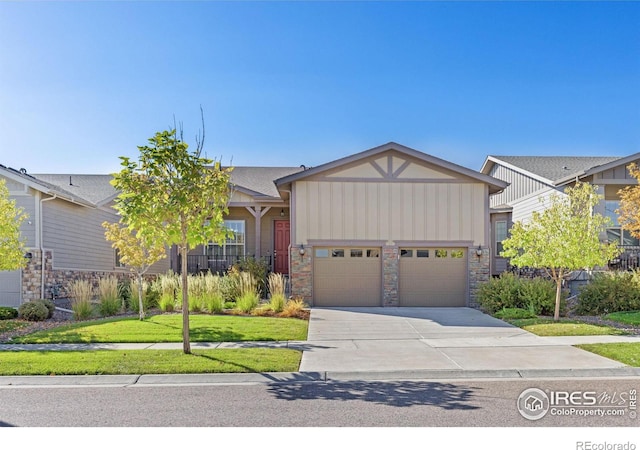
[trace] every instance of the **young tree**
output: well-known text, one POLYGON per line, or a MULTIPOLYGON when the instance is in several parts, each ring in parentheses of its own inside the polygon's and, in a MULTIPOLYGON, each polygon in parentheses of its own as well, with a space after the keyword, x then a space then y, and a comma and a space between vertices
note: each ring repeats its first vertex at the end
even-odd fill
MULTIPOLYGON (((619 224, 633 236, 640 239, 640 185, 634 186, 628 186, 618 191, 620 198, 620 208, 616 211, 619 216, 618 220, 619 224)), ((640 182, 640 169, 634 162, 627 167, 631 176, 640 182)))
POLYGON ((181 259, 183 332, 183 349, 186 354, 191 352, 189 338, 189 311, 187 265, 187 251, 199 245, 204 245, 212 241, 222 244, 228 233, 223 219, 231 192, 229 182, 231 168, 221 168, 220 163, 201 157, 203 140, 198 138, 196 152, 190 152, 187 145, 174 129, 156 133, 147 146, 138 147, 140 153, 138 162, 121 156, 122 171, 114 175, 113 186, 121 192, 116 200, 116 208, 120 213, 122 223, 132 230, 136 230, 138 237, 145 242, 162 242, 165 246, 177 245, 181 259))
POLYGON ((155 241, 144 241, 138 237, 137 233, 119 223, 104 222, 102 225, 105 229, 105 235, 106 239, 112 242, 112 247, 119 252, 121 262, 130 269, 132 273, 136 274, 138 281, 139 319, 144 321, 145 315, 143 300, 143 276, 154 263, 166 257, 166 249, 164 245, 155 241))
POLYGON ((511 259, 511 264, 521 267, 544 268, 556 283, 556 301, 554 315, 555 320, 559 319, 562 282, 575 270, 588 269, 604 265, 619 254, 619 248, 614 244, 608 244, 600 241, 599 237, 611 220, 592 211, 601 198, 591 184, 578 182, 575 186, 566 190, 566 196, 551 195, 549 207, 541 212, 534 212, 531 221, 525 224, 518 222, 512 227, 510 235, 503 243, 504 250, 500 255, 511 259))
POLYGON ((0 270, 16 270, 25 266, 26 262, 25 256, 25 241, 21 239, 20 230, 21 223, 29 217, 21 208, 17 207, 15 201, 9 198, 9 192, 4 179, 0 179, 0 270))

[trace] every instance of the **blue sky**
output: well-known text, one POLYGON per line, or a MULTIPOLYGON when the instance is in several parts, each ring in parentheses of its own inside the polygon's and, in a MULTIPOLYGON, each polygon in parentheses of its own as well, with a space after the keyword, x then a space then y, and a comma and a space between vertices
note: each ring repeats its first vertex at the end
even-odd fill
POLYGON ((317 165, 388 142, 394 141, 473 169, 479 169, 487 155, 627 155, 640 151, 640 2, 206 2, 139 2, 0 2, 0 163, 32 172, 108 173, 119 170, 118 156, 137 156, 137 148, 157 131, 171 127, 174 116, 184 124, 185 138, 190 143, 200 127, 199 108, 204 107, 207 155, 235 165, 317 165))

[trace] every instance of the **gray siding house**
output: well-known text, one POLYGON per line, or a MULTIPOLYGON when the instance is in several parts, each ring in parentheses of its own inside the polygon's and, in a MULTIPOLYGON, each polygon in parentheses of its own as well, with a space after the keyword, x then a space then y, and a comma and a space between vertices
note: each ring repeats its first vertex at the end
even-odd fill
MULTIPOLYGON (((0 177, 6 181, 10 196, 30 217, 22 224, 21 233, 26 242, 29 259, 27 267, 14 271, 0 271, 0 306, 18 306, 23 302, 40 298, 51 298, 53 288, 61 289, 60 295, 65 295, 64 289, 72 280, 85 279, 96 283, 98 278, 112 274, 120 277, 128 275, 128 269, 118 263, 116 253, 104 236, 104 230, 101 225, 104 221, 117 222, 118 218, 112 205, 117 193, 110 184, 111 175, 30 174, 0 165, 0 177)), ((150 269, 150 273, 162 273, 169 269, 169 259, 157 263, 150 269)))
POLYGON ((590 157, 528 156, 488 156, 481 168, 481 172, 509 183, 508 187, 501 192, 490 196, 490 206, 492 245, 492 275, 498 275, 507 269, 507 260, 499 256, 501 250, 501 241, 506 238, 513 223, 519 221, 527 222, 534 211, 542 211, 545 207, 545 201, 553 194, 562 195, 566 187, 574 185, 576 181, 587 182, 597 186, 598 193, 604 197, 596 211, 611 218, 613 224, 601 239, 617 243, 627 249, 637 253, 640 243, 619 225, 616 212, 620 203, 619 189, 637 184, 636 180, 630 176, 627 166, 633 162, 640 163, 640 152, 624 157, 590 157))

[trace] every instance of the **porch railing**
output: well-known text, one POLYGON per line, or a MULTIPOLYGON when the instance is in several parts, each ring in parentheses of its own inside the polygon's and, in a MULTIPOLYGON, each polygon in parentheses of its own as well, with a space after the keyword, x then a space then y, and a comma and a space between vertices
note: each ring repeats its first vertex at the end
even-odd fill
POLYGON ((632 270, 640 268, 640 246, 623 245, 619 247, 624 251, 617 257, 610 261, 608 265, 611 270, 632 270))
MULTIPOLYGON (((238 263, 247 258, 254 258, 254 255, 228 255, 224 256, 216 255, 187 255, 187 269, 188 273, 193 274, 204 273, 208 272, 221 274, 230 269, 233 265, 238 263)), ((258 259, 266 262, 270 271, 272 268, 272 261, 271 256, 265 256, 258 259)), ((181 262, 178 258, 178 271, 181 271, 181 262)))

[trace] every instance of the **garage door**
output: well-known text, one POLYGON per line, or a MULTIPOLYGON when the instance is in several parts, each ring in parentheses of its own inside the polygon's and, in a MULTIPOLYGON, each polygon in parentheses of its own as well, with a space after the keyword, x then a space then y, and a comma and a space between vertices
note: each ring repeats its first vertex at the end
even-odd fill
POLYGON ((466 306, 467 280, 467 248, 404 248, 400 250, 399 279, 399 306, 422 307, 437 307, 466 306))
POLYGON ((314 254, 313 297, 315 306, 381 306, 381 248, 332 247, 334 248, 314 248, 314 254))
POLYGON ((21 273, 20 269, 15 271, 0 271, 0 306, 18 307, 21 302, 21 273))

